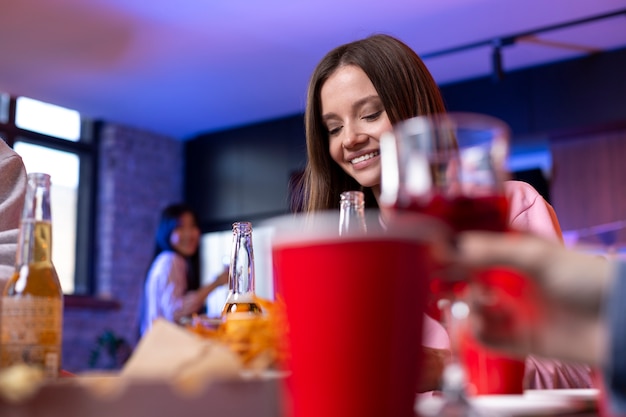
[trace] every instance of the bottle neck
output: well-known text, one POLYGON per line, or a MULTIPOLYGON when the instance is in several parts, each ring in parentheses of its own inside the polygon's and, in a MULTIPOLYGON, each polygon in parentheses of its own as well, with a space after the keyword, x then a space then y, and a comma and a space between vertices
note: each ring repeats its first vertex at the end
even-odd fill
POLYGON ((340 235, 352 233, 365 233, 366 231, 364 197, 363 193, 359 191, 349 191, 341 194, 340 205, 340 220, 339 231, 340 235))
POLYGON ((28 186, 21 220, 16 257, 16 265, 21 266, 36 263, 43 263, 52 264, 52 232, 50 202, 50 179, 49 175, 40 173, 32 173, 28 175, 28 186))
POLYGON ((252 231, 250 223, 235 223, 233 229, 233 241, 231 259, 229 274, 229 296, 254 295, 255 285, 254 259, 252 241, 252 231))

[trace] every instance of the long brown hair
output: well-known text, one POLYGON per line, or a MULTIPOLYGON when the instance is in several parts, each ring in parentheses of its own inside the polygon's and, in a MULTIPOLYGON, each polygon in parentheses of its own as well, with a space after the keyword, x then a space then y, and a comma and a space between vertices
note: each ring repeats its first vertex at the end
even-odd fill
POLYGON ((340 46, 331 51, 322 59, 313 72, 309 83, 305 116, 306 139, 308 159, 300 186, 302 194, 298 196, 301 210, 309 212, 313 211, 339 208, 339 193, 348 190, 361 190, 366 194, 366 207, 378 207, 371 189, 362 187, 333 161, 328 150, 329 143, 328 132, 322 120, 320 91, 327 79, 341 66, 352 65, 360 67, 370 79, 379 96, 392 124, 420 115, 444 112, 445 106, 439 89, 432 76, 419 56, 409 47, 401 41, 389 35, 379 34, 340 46))

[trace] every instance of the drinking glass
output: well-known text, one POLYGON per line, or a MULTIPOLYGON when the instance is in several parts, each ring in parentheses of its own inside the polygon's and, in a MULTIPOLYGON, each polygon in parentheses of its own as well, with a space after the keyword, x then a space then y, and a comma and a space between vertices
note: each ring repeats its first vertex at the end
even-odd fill
MULTIPOLYGON (((508 126, 503 122, 490 116, 472 113, 448 113, 413 118, 400 123, 390 132, 381 137, 382 176, 381 181, 381 205, 396 213, 407 211, 427 214, 441 219, 456 232, 469 230, 506 231, 508 227, 508 204, 504 192, 504 182, 508 177, 506 166, 510 135, 508 126)), ((492 356, 477 343, 472 343, 468 332, 463 330, 459 319, 467 315, 468 307, 463 304, 461 296, 465 288, 465 281, 453 282, 433 276, 430 283, 431 295, 442 309, 441 319, 450 334, 453 360, 444 371, 443 380, 444 395, 449 404, 466 405, 465 394, 469 381, 472 393, 521 393, 524 361, 505 358, 503 363, 491 360, 501 358, 492 356), (488 376, 477 373, 485 366, 476 366, 478 362, 494 365, 488 376), (484 387, 491 381, 499 381, 500 387, 484 387), (501 376, 495 377, 494 371, 501 376)), ((483 274, 489 277, 489 285, 497 287, 501 284, 488 271, 472 271, 472 280, 483 274)))
POLYGON ((381 203, 399 210, 407 210, 428 214, 442 219, 457 231, 476 229, 480 230, 503 231, 507 229, 507 202, 503 192, 504 182, 509 176, 505 166, 509 145, 509 129, 505 123, 493 117, 470 113, 448 113, 444 114, 417 117, 403 122, 381 138, 382 182, 381 203))

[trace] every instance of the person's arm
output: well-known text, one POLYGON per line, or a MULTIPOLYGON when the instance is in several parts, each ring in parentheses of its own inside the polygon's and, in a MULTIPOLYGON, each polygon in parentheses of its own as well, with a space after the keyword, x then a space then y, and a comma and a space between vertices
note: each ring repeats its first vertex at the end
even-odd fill
POLYGON ((199 310, 206 301, 209 294, 219 287, 228 283, 228 270, 226 269, 217 276, 214 281, 194 291, 189 291, 183 295, 181 306, 174 314, 174 319, 179 320, 184 317, 190 315, 199 310))
POLYGON ((204 301, 199 291, 187 292, 187 263, 184 257, 173 252, 165 251, 156 257, 150 269, 146 285, 147 296, 146 303, 146 322, 151 323, 155 318, 162 317, 173 322, 179 322, 181 318, 190 315, 198 310, 204 301))
POLYGON ((420 369, 420 376, 418 382, 417 393, 424 393, 441 390, 442 386, 442 377, 445 366, 450 362, 451 354, 449 349, 432 348, 426 346, 422 346, 423 360, 420 369))
POLYGON ((506 312, 493 309, 481 294, 472 294, 471 309, 472 328, 477 337, 487 344, 519 354, 536 353, 585 362, 603 368, 606 391, 611 415, 626 415, 626 302, 626 262, 622 260, 610 261, 598 256, 576 252, 534 236, 472 232, 459 235, 457 247, 457 266, 482 267, 493 265, 509 265, 523 272, 536 286, 539 305, 547 312, 545 316, 525 327, 526 333, 508 333, 496 325, 506 312))
POLYGON ((451 356, 450 345, 450 341, 448 333, 442 324, 425 314, 424 313, 422 346, 423 358, 423 362, 420 368, 420 377, 417 391, 420 393, 437 390, 441 390, 442 375, 445 365, 450 362, 451 356))
POLYGON ((516 300, 536 308, 536 316, 532 319, 518 316, 513 306, 509 306, 494 299, 488 288, 472 283, 469 298, 471 306, 470 324, 477 337, 486 344, 520 355, 533 354, 543 356, 584 362, 594 365, 600 364, 604 356, 606 343, 606 325, 600 313, 613 278, 612 263, 603 258, 570 250, 559 244, 528 234, 502 234, 483 232, 467 232, 459 235, 457 242, 459 264, 469 268, 499 265, 508 265, 520 271, 529 278, 528 299, 516 300))
POLYGON ((2 139, 0 139, 0 280, 8 279, 13 272, 15 261, 19 223, 24 201, 26 190, 27 178, 25 169, 21 159, 15 152, 10 149, 2 139))
POLYGON ((167 315, 170 320, 177 322, 184 317, 191 315, 196 312, 201 308, 207 297, 214 289, 228 282, 228 273, 226 270, 219 274, 213 282, 194 291, 187 291, 187 283, 186 279, 187 269, 187 265, 185 259, 179 255, 174 255, 168 275, 168 284, 161 301, 163 310, 167 311, 167 315))

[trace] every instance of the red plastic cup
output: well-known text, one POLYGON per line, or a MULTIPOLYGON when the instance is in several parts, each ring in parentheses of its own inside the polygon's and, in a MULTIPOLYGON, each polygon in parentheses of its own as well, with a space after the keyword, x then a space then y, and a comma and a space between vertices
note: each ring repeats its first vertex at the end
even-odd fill
POLYGON ((364 236, 338 237, 338 217, 331 216, 320 223, 330 222, 330 226, 320 225, 318 217, 315 225, 298 223, 304 230, 308 225, 313 232, 294 229, 273 241, 273 260, 277 292, 284 299, 289 327, 288 338, 290 357, 287 367, 292 371, 287 380, 288 406, 286 414, 291 417, 377 417, 381 416, 412 417, 421 356, 422 325, 428 277, 431 271, 431 263, 428 240, 436 235, 434 220, 422 218, 397 231, 393 227, 385 232, 370 232, 364 236))

